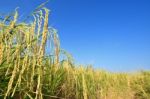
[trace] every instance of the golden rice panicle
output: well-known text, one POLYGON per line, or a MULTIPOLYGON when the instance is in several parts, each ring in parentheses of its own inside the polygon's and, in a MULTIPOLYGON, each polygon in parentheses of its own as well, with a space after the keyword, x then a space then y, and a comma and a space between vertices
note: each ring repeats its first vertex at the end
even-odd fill
POLYGON ((42 64, 44 53, 45 55, 45 48, 47 40, 47 35, 48 37, 47 33, 48 35, 48 22, 49 10, 46 8, 44 8, 45 13, 44 22, 42 34, 42 39, 39 52, 40 56, 39 54, 39 59, 38 63, 39 67, 38 68, 38 77, 37 82, 36 95, 35 99, 38 99, 38 97, 41 99, 43 99, 42 91, 42 87, 43 79, 42 81, 43 71, 43 64, 42 64))
POLYGON ((46 54, 45 53, 45 48, 47 39, 48 29, 48 22, 49 10, 46 8, 44 8, 45 13, 44 22, 43 30, 42 35, 42 39, 40 49, 41 56, 42 55, 46 54))
POLYGON ((57 34, 57 30, 55 29, 53 29, 54 35, 53 40, 54 38, 54 44, 55 48, 54 46, 55 50, 54 48, 55 52, 55 64, 58 64, 59 62, 59 58, 60 46, 59 39, 57 34))

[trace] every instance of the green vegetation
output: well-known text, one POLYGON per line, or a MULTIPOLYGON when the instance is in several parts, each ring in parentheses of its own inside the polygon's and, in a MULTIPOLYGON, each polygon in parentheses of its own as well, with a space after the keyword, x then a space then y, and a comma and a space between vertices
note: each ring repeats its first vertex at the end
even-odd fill
POLYGON ((86 66, 77 66, 73 63, 70 55, 66 52, 60 48, 59 39, 57 35, 57 31, 53 28, 48 26, 48 20, 49 10, 45 8, 37 9, 32 15, 34 21, 31 22, 17 22, 18 16, 18 12, 15 10, 14 14, 6 17, 0 21, 0 99, 150 99, 150 72, 146 71, 143 71, 135 73, 113 73, 105 71, 92 69, 90 66, 84 67, 86 66), (60 55, 65 55, 67 59, 59 60, 60 55))

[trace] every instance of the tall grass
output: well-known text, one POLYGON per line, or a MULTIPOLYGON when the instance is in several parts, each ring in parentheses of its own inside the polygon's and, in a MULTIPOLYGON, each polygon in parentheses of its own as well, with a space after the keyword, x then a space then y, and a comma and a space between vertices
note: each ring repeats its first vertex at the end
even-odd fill
POLYGON ((0 22, 0 99, 150 99, 150 72, 143 71, 135 73, 113 73, 105 71, 99 70, 95 70, 88 66, 87 67, 83 66, 78 66, 73 63, 70 55, 65 51, 61 50, 58 36, 57 31, 53 28, 48 26, 49 10, 45 8, 41 8, 36 10, 33 14, 33 19, 30 23, 28 22, 18 22, 18 16, 19 16, 17 11, 14 12, 13 16, 5 17, 0 22), (60 53, 66 55, 67 59, 59 60, 60 53))

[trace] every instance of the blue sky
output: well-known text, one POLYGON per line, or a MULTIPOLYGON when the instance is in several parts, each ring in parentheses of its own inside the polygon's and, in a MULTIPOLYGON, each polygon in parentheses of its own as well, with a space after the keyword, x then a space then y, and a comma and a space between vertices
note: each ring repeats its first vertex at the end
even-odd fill
MULTIPOLYGON (((46 7, 51 8, 50 25, 58 29, 59 35, 61 42, 61 47, 69 52, 74 56, 75 62, 83 64, 93 64, 95 68, 101 68, 112 71, 133 71, 141 69, 150 69, 150 0, 50 0, 46 7)), ((28 14, 45 0, 3 0, 0 4, 0 12, 7 13, 14 10, 16 7, 20 7, 19 10, 21 16, 25 16, 28 14)))

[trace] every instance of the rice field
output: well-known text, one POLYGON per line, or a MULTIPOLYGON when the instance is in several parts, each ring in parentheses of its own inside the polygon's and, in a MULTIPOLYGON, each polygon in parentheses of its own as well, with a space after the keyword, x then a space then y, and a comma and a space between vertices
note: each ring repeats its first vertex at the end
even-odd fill
POLYGON ((4 17, 0 21, 0 99, 150 99, 150 71, 142 71, 131 73, 115 73, 102 70, 96 70, 89 66, 79 66, 74 63, 71 56, 65 51, 60 47, 59 36, 58 38, 57 30, 52 27, 48 26, 49 10, 43 7, 33 12, 30 18, 30 22, 23 21, 19 22, 18 20, 19 14, 16 9, 13 14, 4 17), (66 57, 66 58, 59 60, 62 55, 66 57))

